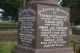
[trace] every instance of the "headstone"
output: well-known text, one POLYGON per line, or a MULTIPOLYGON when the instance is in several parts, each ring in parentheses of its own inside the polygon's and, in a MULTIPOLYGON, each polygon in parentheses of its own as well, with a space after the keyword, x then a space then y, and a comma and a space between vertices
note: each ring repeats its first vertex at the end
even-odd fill
MULTIPOLYGON (((28 4, 28 5, 23 8, 22 7, 19 11, 19 32, 18 39, 18 43, 14 51, 11 52, 13 53, 74 53, 72 49, 68 47, 69 45, 69 8, 61 7, 60 4, 57 3, 57 0, 31 0, 28 4)), ((61 1, 63 0, 59 0, 61 1)))

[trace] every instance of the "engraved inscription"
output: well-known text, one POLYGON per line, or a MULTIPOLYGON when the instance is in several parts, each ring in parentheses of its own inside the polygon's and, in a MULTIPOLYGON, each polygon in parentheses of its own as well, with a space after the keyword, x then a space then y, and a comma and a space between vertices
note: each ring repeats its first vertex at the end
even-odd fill
POLYGON ((34 43, 35 35, 35 27, 34 29, 35 25, 36 24, 34 24, 36 20, 35 14, 37 13, 32 9, 31 8, 30 6, 28 9, 24 9, 20 14, 19 21, 19 26, 20 24, 19 29, 19 35, 21 43, 21 45, 28 47, 32 47, 33 42, 32 44, 33 41, 34 43))
POLYGON ((67 45, 67 41, 69 41, 67 39, 68 35, 68 31, 69 27, 68 29, 69 25, 66 23, 69 23, 69 17, 68 19, 69 13, 62 8, 56 7, 50 7, 52 8, 48 7, 43 8, 45 7, 41 8, 40 10, 39 8, 38 15, 40 18, 39 22, 40 21, 42 20, 44 23, 43 23, 38 26, 40 33, 40 37, 42 38, 40 44, 42 45, 40 46, 45 48, 58 47, 63 47, 67 45))

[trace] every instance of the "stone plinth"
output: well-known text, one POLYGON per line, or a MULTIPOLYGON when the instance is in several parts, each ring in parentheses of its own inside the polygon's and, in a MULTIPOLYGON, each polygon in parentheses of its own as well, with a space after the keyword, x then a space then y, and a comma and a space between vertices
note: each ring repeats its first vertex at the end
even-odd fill
POLYGON ((33 49, 29 48, 31 49, 27 48, 17 45, 15 48, 16 49, 11 52, 14 53, 74 53, 72 49, 73 48, 61 48, 49 49, 33 49))

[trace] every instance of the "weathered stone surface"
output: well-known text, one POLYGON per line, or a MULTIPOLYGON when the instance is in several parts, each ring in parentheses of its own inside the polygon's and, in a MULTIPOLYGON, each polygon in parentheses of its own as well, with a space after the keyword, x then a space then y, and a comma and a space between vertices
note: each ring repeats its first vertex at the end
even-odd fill
POLYGON ((24 47, 33 48, 42 49, 40 48, 44 49, 42 48, 46 49, 49 48, 47 49, 52 48, 67 47, 68 45, 69 39, 68 41, 69 36, 68 38, 69 34, 69 9, 67 8, 60 7, 56 6, 52 6, 37 4, 38 5, 33 4, 35 5, 30 4, 28 7, 21 9, 19 17, 19 35, 18 39, 19 37, 18 44, 24 46, 24 47))
POLYGON ((15 53, 74 53, 72 49, 68 48, 69 42, 69 8, 66 8, 58 6, 58 2, 57 4, 56 0, 38 0, 36 1, 32 0, 31 3, 30 1, 26 7, 20 9, 19 14, 19 33, 18 40, 18 44, 15 49, 15 50, 11 52, 15 53), (53 3, 55 4, 52 4, 53 3))
POLYGON ((33 49, 29 48, 31 49, 23 47, 18 45, 15 49, 15 50, 12 51, 12 53, 74 53, 72 49, 73 48, 61 48, 49 49, 33 49))

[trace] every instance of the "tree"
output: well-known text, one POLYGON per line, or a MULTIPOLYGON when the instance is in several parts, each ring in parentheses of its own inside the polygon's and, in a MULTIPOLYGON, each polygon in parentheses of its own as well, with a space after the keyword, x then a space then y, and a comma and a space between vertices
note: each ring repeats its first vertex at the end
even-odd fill
POLYGON ((24 5, 24 1, 27 2, 29 0, 0 0, 0 8, 4 9, 5 11, 3 18, 4 19, 8 17, 8 16, 12 16, 12 19, 16 21, 17 21, 18 15, 18 10, 20 6, 24 5))
POLYGON ((80 9, 80 0, 63 0, 64 2, 63 1, 63 6, 69 7, 70 9, 71 22, 76 22, 74 21, 78 18, 80 18, 80 11, 79 13, 80 9))

